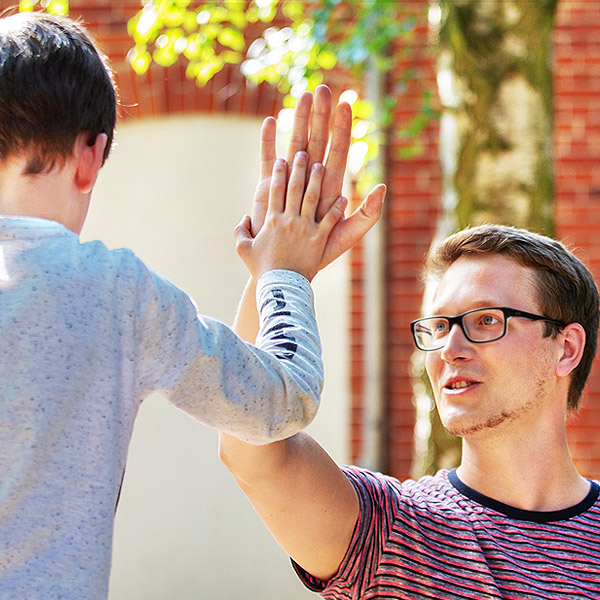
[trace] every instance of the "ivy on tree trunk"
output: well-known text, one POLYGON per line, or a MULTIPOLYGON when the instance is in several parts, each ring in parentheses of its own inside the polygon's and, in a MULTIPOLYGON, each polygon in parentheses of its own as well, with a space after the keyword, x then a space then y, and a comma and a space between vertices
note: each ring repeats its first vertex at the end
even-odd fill
POLYGON ((445 80, 452 90, 440 90, 446 115, 454 120, 457 139, 455 167, 447 184, 455 187, 457 200, 454 208, 457 228, 487 222, 503 223, 532 229, 549 235, 553 234, 553 182, 551 145, 553 121, 552 48, 552 34, 557 0, 522 2, 503 0, 441 0, 440 49, 440 70, 446 70, 445 80))

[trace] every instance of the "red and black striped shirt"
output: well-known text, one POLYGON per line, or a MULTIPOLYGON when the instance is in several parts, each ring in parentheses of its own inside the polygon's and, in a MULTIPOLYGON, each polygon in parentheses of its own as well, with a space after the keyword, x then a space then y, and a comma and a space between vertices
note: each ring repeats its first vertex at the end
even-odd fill
POLYGON ((590 492, 582 502, 568 509, 552 512, 533 512, 514 508, 482 495, 462 483, 454 471, 442 471, 435 476, 402 483, 393 478, 353 467, 343 469, 357 490, 360 501, 360 516, 347 554, 337 574, 325 584, 294 565, 305 585, 326 599, 478 600, 557 599, 563 600, 600 599, 600 507, 598 482, 591 482, 590 492))

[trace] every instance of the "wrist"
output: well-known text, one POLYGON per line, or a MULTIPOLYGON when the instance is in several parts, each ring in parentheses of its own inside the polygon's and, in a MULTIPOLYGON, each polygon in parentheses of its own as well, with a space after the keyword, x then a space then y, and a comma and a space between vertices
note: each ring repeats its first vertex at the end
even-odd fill
POLYGON ((292 269, 278 268, 273 268, 262 273, 256 280, 256 286, 261 287, 267 284, 278 282, 289 284, 301 283, 305 285, 306 282, 310 283, 310 280, 303 274, 292 269))

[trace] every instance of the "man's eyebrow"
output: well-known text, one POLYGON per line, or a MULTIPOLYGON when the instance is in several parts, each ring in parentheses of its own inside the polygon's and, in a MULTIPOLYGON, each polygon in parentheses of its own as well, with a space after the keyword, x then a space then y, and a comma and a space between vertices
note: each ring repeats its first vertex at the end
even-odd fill
POLYGON ((429 315, 425 316, 434 316, 438 315, 445 316, 452 316, 475 310, 492 307, 505 306, 506 304, 499 303, 498 300, 485 299, 472 303, 468 309, 457 312, 451 313, 448 311, 444 311, 444 308, 433 307, 429 315))

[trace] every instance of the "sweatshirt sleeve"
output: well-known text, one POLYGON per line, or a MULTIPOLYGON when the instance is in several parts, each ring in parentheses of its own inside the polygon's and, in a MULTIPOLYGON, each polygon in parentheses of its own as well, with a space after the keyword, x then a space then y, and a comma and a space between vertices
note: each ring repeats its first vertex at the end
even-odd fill
POLYGON ((257 305, 259 309, 260 327, 255 346, 242 341, 229 327, 215 320, 199 315, 194 304, 184 292, 152 272, 138 304, 138 322, 137 393, 140 401, 151 392, 159 391, 172 403, 206 425, 221 430, 252 444, 263 444, 290 437, 308 425, 317 412, 323 380, 323 371, 320 341, 315 318, 312 288, 304 277, 292 271, 276 270, 262 275, 257 286, 257 305))

